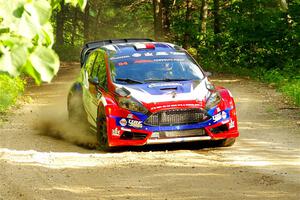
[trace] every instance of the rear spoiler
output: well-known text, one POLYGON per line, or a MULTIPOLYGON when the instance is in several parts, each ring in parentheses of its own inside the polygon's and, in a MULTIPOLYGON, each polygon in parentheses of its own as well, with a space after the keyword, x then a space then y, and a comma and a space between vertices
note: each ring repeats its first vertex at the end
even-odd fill
POLYGON ((92 50, 96 49, 105 45, 112 44, 126 43, 139 42, 150 42, 154 41, 152 39, 144 38, 129 38, 127 39, 117 39, 105 40, 89 42, 85 44, 81 52, 80 62, 82 67, 87 57, 92 50))

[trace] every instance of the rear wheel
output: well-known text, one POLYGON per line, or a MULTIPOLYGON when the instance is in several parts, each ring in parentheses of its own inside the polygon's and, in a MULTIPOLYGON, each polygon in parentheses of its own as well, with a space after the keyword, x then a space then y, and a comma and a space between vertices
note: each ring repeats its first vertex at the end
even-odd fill
POLYGON ((215 141, 216 146, 221 147, 227 147, 231 146, 235 143, 236 139, 237 138, 226 138, 228 139, 224 139, 215 141))

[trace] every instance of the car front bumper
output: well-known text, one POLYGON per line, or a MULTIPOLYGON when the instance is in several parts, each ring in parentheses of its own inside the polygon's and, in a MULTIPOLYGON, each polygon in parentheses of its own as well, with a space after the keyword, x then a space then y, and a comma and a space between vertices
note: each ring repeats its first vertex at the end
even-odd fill
POLYGON ((142 120, 132 118, 132 113, 120 117, 112 115, 107 116, 107 127, 109 146, 139 146, 157 144, 177 143, 184 142, 191 142, 213 140, 217 140, 229 138, 234 138, 239 136, 237 125, 237 121, 235 109, 228 109, 216 113, 213 117, 206 121, 198 123, 172 126, 151 126, 144 124, 142 120), (182 134, 174 134, 176 135, 167 134, 171 132, 182 132, 182 134), (193 134, 184 134, 189 132, 193 130, 193 134))

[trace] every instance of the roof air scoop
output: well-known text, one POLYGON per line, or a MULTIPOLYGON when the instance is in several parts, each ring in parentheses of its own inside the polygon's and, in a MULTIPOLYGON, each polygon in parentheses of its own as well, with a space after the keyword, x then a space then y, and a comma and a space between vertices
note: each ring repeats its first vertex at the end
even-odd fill
POLYGON ((136 43, 133 45, 136 50, 140 50, 151 49, 155 49, 155 45, 152 43, 136 43))

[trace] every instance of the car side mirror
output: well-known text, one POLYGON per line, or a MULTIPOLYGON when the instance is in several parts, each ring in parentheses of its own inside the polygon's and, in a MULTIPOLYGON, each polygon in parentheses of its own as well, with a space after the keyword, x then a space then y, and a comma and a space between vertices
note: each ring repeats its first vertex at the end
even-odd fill
POLYGON ((91 83, 91 84, 96 86, 99 85, 99 81, 97 77, 93 77, 95 78, 89 78, 89 83, 91 83))
POLYGON ((204 72, 205 76, 208 77, 212 76, 212 73, 207 71, 208 72, 204 72))

